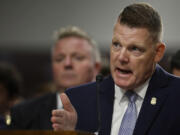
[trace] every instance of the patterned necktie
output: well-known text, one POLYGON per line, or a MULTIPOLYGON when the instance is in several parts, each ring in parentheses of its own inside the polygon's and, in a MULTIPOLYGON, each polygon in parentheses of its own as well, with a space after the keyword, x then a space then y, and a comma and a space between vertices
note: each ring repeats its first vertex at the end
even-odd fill
POLYGON ((122 120, 121 125, 119 130, 119 134, 117 135, 132 135, 133 133, 133 132, 135 125, 137 117, 137 113, 136 106, 135 102, 137 98, 137 96, 135 92, 128 90, 130 91, 127 91, 125 95, 128 97, 129 101, 128 106, 122 120))

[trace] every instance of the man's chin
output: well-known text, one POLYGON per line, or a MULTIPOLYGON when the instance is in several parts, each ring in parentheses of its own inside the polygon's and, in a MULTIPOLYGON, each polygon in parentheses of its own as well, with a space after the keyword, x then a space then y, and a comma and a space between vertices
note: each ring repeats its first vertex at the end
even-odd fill
POLYGON ((131 86, 128 82, 127 84, 127 81, 122 81, 118 82, 120 81, 115 81, 115 84, 121 88, 125 90, 133 89, 132 88, 132 84, 131 86))
POLYGON ((67 88, 75 87, 79 85, 80 84, 74 83, 67 83, 69 84, 64 84, 64 87, 67 88))

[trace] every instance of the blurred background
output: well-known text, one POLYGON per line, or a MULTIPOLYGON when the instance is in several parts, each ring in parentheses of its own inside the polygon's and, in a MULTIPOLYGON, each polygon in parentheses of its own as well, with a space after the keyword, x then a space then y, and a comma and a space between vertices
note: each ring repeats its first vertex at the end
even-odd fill
POLYGON ((75 25, 80 27, 89 33, 89 35, 95 39, 98 43, 101 53, 104 65, 109 65, 109 49, 111 42, 113 26, 121 9, 125 6, 136 1, 140 2, 144 1, 150 3, 159 12, 162 17, 164 29, 164 41, 167 49, 164 57, 160 63, 169 72, 169 64, 172 54, 174 54, 176 50, 180 49, 180 26, 179 28, 180 20, 180 7, 179 9, 180 1, 178 0, 108 0, 0 0, 0 61, 7 61, 15 65, 20 72, 23 78, 23 83, 24 87, 22 93, 25 98, 31 97, 31 96, 36 90, 40 84, 49 82, 52 80, 50 52, 50 49, 53 43, 53 33, 56 29, 70 25, 75 25))

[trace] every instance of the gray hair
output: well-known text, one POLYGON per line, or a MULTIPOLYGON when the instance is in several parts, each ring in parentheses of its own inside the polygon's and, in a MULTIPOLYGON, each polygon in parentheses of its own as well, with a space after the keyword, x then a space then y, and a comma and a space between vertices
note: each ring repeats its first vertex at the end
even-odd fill
POLYGON ((64 27, 57 31, 56 30, 54 34, 55 42, 54 44, 60 40, 64 38, 71 37, 76 37, 84 39, 88 41, 89 45, 91 45, 93 49, 92 50, 92 56, 96 63, 97 62, 101 62, 101 58, 99 50, 97 46, 97 44, 92 38, 91 39, 87 33, 78 27, 76 26, 67 26, 69 27, 64 27))

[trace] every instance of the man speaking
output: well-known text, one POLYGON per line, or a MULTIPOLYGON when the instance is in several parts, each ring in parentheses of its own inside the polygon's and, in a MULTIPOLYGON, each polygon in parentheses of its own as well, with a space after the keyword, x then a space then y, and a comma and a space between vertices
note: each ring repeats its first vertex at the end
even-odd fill
MULTIPOLYGON (((135 3, 124 8, 120 14, 114 27, 111 47, 110 48, 110 63, 111 75, 102 81, 100 85, 100 102, 101 124, 99 132, 100 135, 173 135, 180 135, 180 108, 177 106, 180 98, 180 78, 170 75, 157 64, 160 61, 164 54, 165 46, 161 39, 162 31, 162 26, 161 19, 157 11, 148 4, 144 3, 135 3)), ((91 83, 86 85, 70 89, 66 91, 66 95, 64 94, 61 95, 64 103, 64 110, 54 110, 52 114, 53 129, 57 130, 66 129, 72 129, 83 130, 91 132, 96 132, 98 128, 98 123, 96 89, 96 83, 91 83)))

